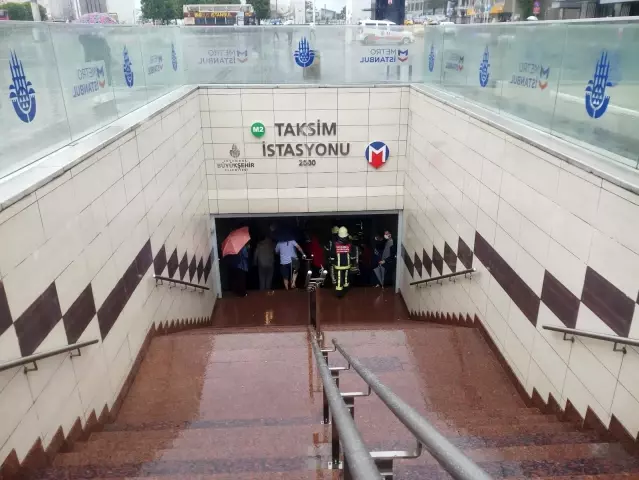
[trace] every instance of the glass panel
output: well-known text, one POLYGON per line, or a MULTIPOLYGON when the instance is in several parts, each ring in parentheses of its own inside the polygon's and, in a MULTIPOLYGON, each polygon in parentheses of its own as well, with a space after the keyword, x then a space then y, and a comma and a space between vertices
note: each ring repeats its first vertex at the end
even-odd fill
POLYGON ((424 82, 428 84, 440 84, 442 79, 445 53, 444 46, 444 30, 430 25, 417 25, 414 27, 421 27, 423 34, 424 62, 425 64, 423 70, 424 82))
POLYGON ((444 49, 442 85, 450 90, 490 108, 498 110, 502 83, 502 71, 501 64, 503 47, 499 38, 504 27, 493 25, 479 25, 475 26, 459 25, 446 25, 441 27, 444 32, 444 49))
POLYGON ((0 127, 2 141, 0 151, 0 178, 13 171, 36 160, 71 140, 56 65, 56 58, 47 25, 28 22, 5 22, 0 23, 0 105, 0 127))
POLYGON ((462 37, 461 28, 468 28, 449 25, 439 27, 430 26, 429 28, 435 28, 440 31, 442 35, 443 47, 441 53, 441 73, 440 78, 441 86, 449 91, 463 95, 465 91, 468 80, 468 70, 470 63, 466 58, 468 54, 466 46, 463 42, 464 38, 462 37))
POLYGON ((375 83, 422 81, 424 59, 423 54, 424 45, 420 38, 416 36, 410 28, 401 26, 392 26, 382 23, 377 26, 345 27, 346 63, 345 70, 346 74, 345 83, 375 83))
POLYGON ((108 39, 111 52, 111 62, 112 80, 118 114, 122 116, 144 105, 147 101, 147 96, 143 62, 138 31, 141 27, 121 26, 104 27, 105 35, 108 39))
MULTIPOLYGON (((239 27, 188 27, 182 29, 181 34, 187 71, 187 77, 188 83, 262 83, 262 50, 269 48, 270 44, 262 45, 262 29, 258 27, 243 26, 239 27)), ((275 68, 276 64, 270 67, 275 68)))
POLYGON ((566 25, 555 23, 533 23, 520 26, 506 26, 501 29, 498 39, 503 53, 501 88, 502 93, 501 110, 533 124, 545 131, 550 130, 561 69, 566 32, 566 25))
POLYGON ((555 133, 572 137, 580 141, 631 159, 627 163, 635 167, 639 154, 639 90, 639 66, 637 60, 637 49, 639 45, 639 24, 611 24, 585 25, 573 24, 568 28, 564 58, 554 119, 552 127, 555 133))
POLYGON ((65 24, 49 24, 57 61, 58 70, 72 138, 76 139, 109 123, 117 118, 117 109, 113 89, 113 52, 109 44, 108 29, 97 25, 75 25, 71 28, 65 24))
POLYGON ((337 84, 344 83, 346 66, 345 47, 346 30, 342 27, 336 26, 318 26, 313 28, 303 25, 293 27, 292 44, 288 48, 288 60, 282 65, 277 65, 287 72, 284 83, 337 84))
POLYGON ((167 93, 183 83, 183 70, 181 48, 179 41, 179 27, 143 27, 138 30, 141 43, 144 69, 148 101, 151 101, 167 93))

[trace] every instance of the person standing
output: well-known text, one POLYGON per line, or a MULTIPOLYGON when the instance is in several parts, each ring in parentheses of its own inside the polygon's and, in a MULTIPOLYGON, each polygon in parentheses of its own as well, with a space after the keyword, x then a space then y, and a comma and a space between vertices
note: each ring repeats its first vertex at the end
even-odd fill
POLYGON ((285 289, 288 290, 290 285, 291 290, 296 287, 291 281, 293 273, 293 264, 292 266, 293 259, 297 260, 297 254, 296 250, 300 252, 302 256, 304 255, 303 251, 295 240, 288 240, 286 241, 279 241, 275 248, 275 253, 279 254, 280 258, 280 270, 284 283, 285 289))
POLYGON ((384 242, 382 251, 379 254, 378 264, 374 271, 379 283, 375 286, 380 286, 383 288, 386 282, 386 274, 394 271, 394 266, 396 253, 396 249, 394 248, 394 244, 391 233, 388 231, 384 231, 384 242))
POLYGON ((307 256, 311 258, 311 269, 315 277, 319 277, 323 268, 325 268, 325 252, 320 243, 316 235, 312 235, 308 244, 307 245, 307 256))
POLYGON ((236 295, 242 297, 246 296, 246 277, 249 267, 249 251, 248 244, 247 242, 237 254, 232 257, 231 282, 232 288, 236 295))
POLYGON ((337 241, 334 243, 332 255, 336 279, 335 288, 337 297, 342 297, 349 286, 349 271, 351 267, 351 245, 346 227, 343 226, 339 228, 337 241))
POLYGON ((258 243, 254 255, 254 264, 257 265, 258 269, 259 282, 260 290, 270 290, 272 286, 272 281, 274 270, 274 244, 270 237, 267 236, 258 243))
POLYGON ((338 238, 338 234, 339 228, 338 226, 333 226, 331 230, 331 236, 326 249, 328 254, 330 265, 329 269, 332 283, 334 286, 336 283, 335 273, 334 266, 334 260, 333 254, 334 246, 338 238))

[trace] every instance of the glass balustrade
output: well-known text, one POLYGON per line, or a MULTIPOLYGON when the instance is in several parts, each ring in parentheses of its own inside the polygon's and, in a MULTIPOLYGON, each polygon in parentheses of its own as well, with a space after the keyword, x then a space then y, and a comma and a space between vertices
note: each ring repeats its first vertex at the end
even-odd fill
POLYGON ((468 25, 449 25, 426 29, 424 41, 428 59, 424 77, 425 84, 486 107, 498 113, 607 156, 637 169, 639 158, 639 137, 633 133, 639 131, 639 65, 635 60, 639 39, 639 23, 627 18, 619 20, 600 19, 596 21, 507 23, 468 25))
POLYGON ((632 60, 639 42, 639 24, 626 19, 621 21, 581 22, 544 22, 400 27, 307 25, 224 27, 177 27, 1 22, 0 27, 0 128, 3 133, 0 154, 0 178, 85 135, 96 130, 180 86, 192 84, 317 84, 337 86, 385 84, 426 84, 594 150, 598 150, 632 167, 638 167, 639 143, 639 97, 634 89, 639 77, 639 67, 632 60))

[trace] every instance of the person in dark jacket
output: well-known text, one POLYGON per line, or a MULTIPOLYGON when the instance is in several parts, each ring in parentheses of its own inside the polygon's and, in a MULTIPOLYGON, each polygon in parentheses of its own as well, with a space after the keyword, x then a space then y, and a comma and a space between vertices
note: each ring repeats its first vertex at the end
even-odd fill
POLYGON ((274 270, 275 255, 273 242, 270 237, 266 237, 257 244, 254 255, 254 263, 258 268, 260 290, 270 290, 272 287, 272 281, 274 270))
POLYGON ((240 251, 237 255, 233 255, 231 259, 231 283, 232 289, 236 295, 243 297, 247 295, 246 290, 246 278, 249 267, 249 253, 248 242, 240 251))
POLYGON ((383 287, 393 280, 396 260, 396 248, 390 232, 385 230, 384 237, 383 247, 381 246, 376 249, 377 265, 373 270, 378 280, 377 286, 383 287))

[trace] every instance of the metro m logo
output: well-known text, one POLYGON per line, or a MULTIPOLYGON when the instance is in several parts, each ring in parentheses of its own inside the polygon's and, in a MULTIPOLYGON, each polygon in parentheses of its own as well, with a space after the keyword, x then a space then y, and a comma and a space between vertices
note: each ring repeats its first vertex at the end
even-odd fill
POLYGON ((369 163, 372 167, 377 169, 384 165, 390 156, 390 152, 389 148, 386 144, 382 142, 377 141, 369 144, 365 151, 365 157, 369 163))

